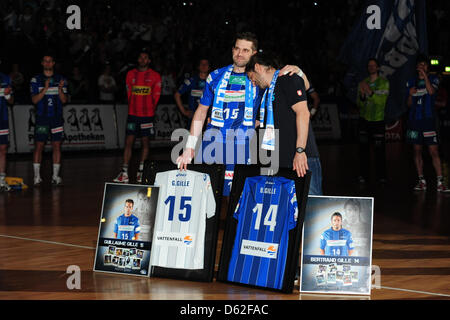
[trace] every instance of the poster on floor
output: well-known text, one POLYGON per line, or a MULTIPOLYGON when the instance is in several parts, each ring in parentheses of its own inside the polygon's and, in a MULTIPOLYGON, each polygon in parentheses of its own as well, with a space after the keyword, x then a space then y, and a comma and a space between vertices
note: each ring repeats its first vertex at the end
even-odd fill
POLYGON ((374 199, 367 197, 345 197, 309 196, 306 209, 302 246, 300 292, 316 293, 347 294, 370 295, 371 287, 372 246, 373 226, 373 209, 374 199))
POLYGON ((107 183, 105 184, 103 201, 94 266, 94 271, 126 274, 140 276, 149 276, 149 268, 151 244, 159 188, 154 186, 107 183))

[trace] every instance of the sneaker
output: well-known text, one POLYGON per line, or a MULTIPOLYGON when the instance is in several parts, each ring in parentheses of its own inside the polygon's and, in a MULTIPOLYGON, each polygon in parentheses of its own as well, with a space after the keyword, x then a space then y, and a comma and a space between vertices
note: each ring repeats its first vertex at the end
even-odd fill
POLYGON ((415 191, 425 191, 427 187, 426 186, 426 181, 420 179, 414 188, 415 191))
POLYGON ((446 193, 450 193, 450 189, 443 183, 438 183, 437 187, 437 191, 439 192, 446 193))
POLYGON ((127 183, 129 182, 129 178, 127 173, 125 171, 121 171, 119 175, 113 180, 114 182, 123 183, 127 183))
POLYGON ((42 179, 39 177, 34 177, 34 186, 40 186, 42 182, 42 179))
POLYGON ((136 177, 137 183, 141 183, 142 181, 143 171, 138 171, 137 174, 137 179, 136 177))
POLYGON ((5 180, 0 180, 0 190, 3 191, 3 190, 6 191, 10 191, 11 189, 11 188, 5 180))
POLYGON ((54 177, 52 177, 52 185, 53 185, 57 186, 62 185, 62 178, 58 176, 54 177))

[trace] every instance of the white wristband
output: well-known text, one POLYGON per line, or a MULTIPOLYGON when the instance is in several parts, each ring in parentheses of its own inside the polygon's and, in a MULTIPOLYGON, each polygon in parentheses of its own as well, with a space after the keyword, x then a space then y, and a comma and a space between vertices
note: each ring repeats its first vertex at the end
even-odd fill
POLYGON ((194 149, 194 151, 198 140, 198 137, 191 135, 190 134, 187 140, 186 147, 187 148, 194 149))
POLYGON ((303 73, 304 74, 302 70, 299 68, 299 72, 297 74, 301 77, 303 77, 303 73))
POLYGON ((316 108, 312 108, 310 112, 311 116, 314 116, 317 111, 317 109, 316 108))

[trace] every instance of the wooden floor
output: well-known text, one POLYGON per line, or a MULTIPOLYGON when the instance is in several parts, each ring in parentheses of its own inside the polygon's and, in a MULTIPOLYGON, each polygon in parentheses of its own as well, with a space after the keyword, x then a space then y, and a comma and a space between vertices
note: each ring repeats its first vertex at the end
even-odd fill
MULTIPOLYGON (((388 146, 388 160, 389 180, 386 185, 370 185, 362 186, 355 182, 357 172, 356 145, 320 145, 324 179, 324 194, 336 196, 375 196, 373 262, 381 271, 380 288, 373 288, 370 297, 341 296, 310 294, 300 294, 297 286, 292 294, 282 294, 218 282, 204 283, 157 278, 145 278, 92 272, 104 184, 118 173, 122 157, 120 152, 102 152, 75 154, 64 154, 62 173, 64 187, 55 188, 50 185, 51 164, 49 154, 44 157, 43 173, 44 185, 39 188, 31 187, 25 191, 0 193, 0 300, 55 299, 62 300, 94 299, 219 300, 277 300, 366 299, 379 300, 402 299, 441 299, 450 300, 450 195, 439 194, 430 188, 427 192, 419 194, 411 192, 415 177, 410 151, 401 144, 388 146), (66 271, 71 264, 81 267, 81 290, 69 290, 65 284, 69 276, 66 271)), ((31 184, 32 178, 31 156, 13 156, 8 163, 8 175, 23 177, 26 183, 31 184)), ((154 159, 166 159, 168 151, 159 149, 150 156, 154 159)), ((433 179, 432 169, 425 172, 433 179)), ((221 229, 218 248, 221 246, 221 229)))

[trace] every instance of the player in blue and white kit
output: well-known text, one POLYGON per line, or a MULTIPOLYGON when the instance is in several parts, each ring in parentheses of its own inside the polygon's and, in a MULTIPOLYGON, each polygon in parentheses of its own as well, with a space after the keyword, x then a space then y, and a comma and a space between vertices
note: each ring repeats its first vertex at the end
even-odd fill
POLYGON ((198 74, 193 76, 188 79, 185 79, 183 83, 178 90, 174 95, 174 99, 181 113, 189 119, 188 128, 190 128, 193 115, 196 110, 198 106, 204 90, 206 86, 206 80, 208 76, 210 69, 209 60, 204 58, 199 60, 198 67, 198 74), (184 107, 181 97, 186 94, 189 94, 188 99, 188 108, 184 107))
MULTIPOLYGON (((258 125, 256 118, 263 92, 252 83, 245 72, 245 67, 253 55, 257 53, 257 46, 258 42, 255 35, 251 33, 246 32, 237 34, 232 51, 233 64, 213 71, 207 78, 206 86, 198 107, 193 117, 189 136, 184 153, 176 161, 182 170, 186 170, 187 164, 193 160, 197 141, 202 132, 204 122, 211 110, 211 121, 208 125, 202 141, 202 152, 197 155, 202 157, 202 162, 226 164, 225 181, 223 195, 228 196, 230 192, 234 171, 234 164, 250 164, 250 156, 249 143, 254 133, 253 129, 258 125)), ((291 74, 301 71, 297 66, 286 66, 281 70, 283 74, 291 74)), ((252 163, 257 163, 255 158, 252 163)))
POLYGON ((289 242, 289 230, 295 228, 297 223, 297 202, 294 181, 281 177, 256 176, 246 179, 242 194, 233 217, 238 220, 236 235, 228 270, 227 280, 234 282, 278 289, 282 288, 285 271, 287 253, 289 242))
POLYGON ((140 226, 139 219, 134 215, 132 213, 134 202, 132 199, 127 199, 125 202, 125 210, 124 214, 120 215, 117 219, 114 226, 114 238, 124 240, 133 240, 137 241, 139 237, 140 230, 140 226))
POLYGON ((351 256, 354 249, 352 236, 351 232, 347 230, 342 228, 342 216, 339 212, 335 212, 331 217, 332 227, 329 229, 323 232, 320 238, 320 251, 321 255, 334 256, 351 256))
POLYGON ((436 95, 439 85, 439 78, 435 75, 428 74, 429 63, 427 57, 423 56, 419 56, 417 60, 417 76, 407 82, 407 104, 409 108, 409 112, 407 124, 407 142, 414 145, 414 160, 418 176, 418 182, 414 188, 415 191, 422 191, 426 190, 426 181, 423 174, 423 160, 422 155, 423 145, 428 146, 429 151, 436 174, 437 178, 437 191, 448 193, 450 190, 444 183, 444 179, 442 174, 441 161, 439 155, 436 125, 436 118, 435 101, 436 95))
POLYGON ((51 136, 52 147, 53 151, 53 171, 52 184, 57 185, 63 184, 59 174, 61 159, 61 143, 63 136, 63 118, 62 107, 67 101, 67 81, 63 76, 54 73, 54 67, 55 63, 54 58, 51 54, 44 55, 41 63, 43 67, 43 73, 37 75, 31 79, 30 89, 32 101, 36 108, 36 120, 34 140, 35 140, 35 148, 33 156, 34 178, 34 186, 41 185, 42 180, 40 176, 40 166, 42 159, 42 152, 49 135, 51 136))
POLYGON ((9 140, 9 131, 8 108, 8 104, 12 105, 14 101, 13 94, 11 86, 11 81, 10 77, 0 72, 0 190, 3 189, 7 191, 10 190, 10 186, 6 183, 5 179, 6 175, 6 156, 9 140))

